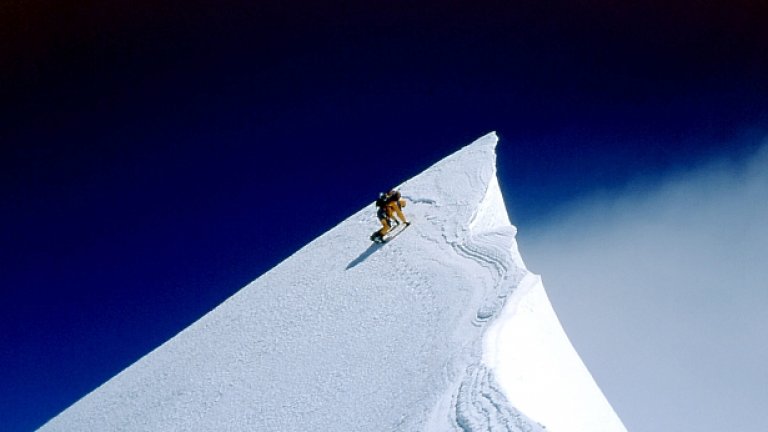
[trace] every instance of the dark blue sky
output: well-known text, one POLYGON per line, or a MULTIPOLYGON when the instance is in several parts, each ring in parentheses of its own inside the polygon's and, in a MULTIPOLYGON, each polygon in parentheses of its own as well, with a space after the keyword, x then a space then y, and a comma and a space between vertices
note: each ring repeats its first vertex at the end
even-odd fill
POLYGON ((695 7, 679 2, 531 2, 379 1, 352 2, 188 1, 82 1, 67 5, 41 1, 14 2, 0 7, 0 291, 0 423, 9 431, 34 429, 204 314, 253 279, 373 199, 379 191, 401 182, 490 130, 500 133, 500 175, 513 221, 523 229, 555 216, 558 207, 586 193, 620 186, 633 179, 689 167, 715 156, 743 154, 753 149, 768 126, 768 15, 759 2, 717 1, 695 7))

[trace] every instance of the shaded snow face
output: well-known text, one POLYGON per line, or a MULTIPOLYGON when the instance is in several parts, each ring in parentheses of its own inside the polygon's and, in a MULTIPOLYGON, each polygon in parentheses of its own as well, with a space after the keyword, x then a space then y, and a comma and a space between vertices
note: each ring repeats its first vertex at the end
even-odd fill
MULTIPOLYGON (((506 342, 483 343, 489 324, 504 314, 513 314, 519 300, 511 301, 527 273, 517 252, 514 227, 510 225, 495 175, 495 134, 487 135, 399 186, 408 204, 404 210, 413 224, 393 241, 383 245, 369 243, 368 236, 378 226, 373 205, 367 206, 266 273, 203 318, 49 422, 42 430, 253 430, 298 431, 314 430, 541 431, 549 413, 535 419, 513 404, 495 377, 509 363, 499 357, 490 367, 483 358, 506 342)), ((558 389, 517 386, 515 396, 520 402, 529 398, 528 391, 551 393, 558 389)), ((514 342, 521 353, 536 353, 530 346, 514 342)), ((572 350, 565 339, 552 339, 567 345, 563 350, 572 350)), ((607 402, 598 409, 612 413, 607 402)))

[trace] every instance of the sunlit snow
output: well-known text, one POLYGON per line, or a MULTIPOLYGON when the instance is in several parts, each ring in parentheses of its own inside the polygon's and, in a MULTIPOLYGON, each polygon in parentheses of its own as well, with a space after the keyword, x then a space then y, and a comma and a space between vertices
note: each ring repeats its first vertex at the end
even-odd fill
POLYGON ((398 186, 408 203, 404 211, 413 224, 388 244, 372 244, 367 238, 378 225, 372 203, 250 284, 201 319, 44 425, 44 431, 214 431, 486 431, 623 432, 624 428, 567 339, 547 299, 539 278, 526 270, 515 243, 516 229, 509 222, 496 175, 496 134, 489 134, 398 186))

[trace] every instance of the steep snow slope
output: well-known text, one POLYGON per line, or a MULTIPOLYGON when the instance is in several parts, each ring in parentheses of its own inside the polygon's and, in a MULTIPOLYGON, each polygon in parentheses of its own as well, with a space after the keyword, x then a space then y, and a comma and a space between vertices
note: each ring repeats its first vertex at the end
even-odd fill
POLYGON ((399 186, 408 203, 405 212, 415 223, 394 240, 382 246, 369 243, 368 236, 378 225, 371 204, 267 272, 200 320, 44 425, 44 431, 172 431, 176 430, 345 431, 543 431, 625 431, 563 333, 536 276, 527 273, 516 247, 514 226, 510 225, 495 173, 495 134, 489 134, 399 186))

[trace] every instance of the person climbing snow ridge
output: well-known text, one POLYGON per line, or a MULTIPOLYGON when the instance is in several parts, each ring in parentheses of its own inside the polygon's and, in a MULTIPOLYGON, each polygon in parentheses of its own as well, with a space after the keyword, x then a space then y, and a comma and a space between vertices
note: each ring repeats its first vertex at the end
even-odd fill
POLYGON ((377 213, 377 217, 382 225, 382 228, 372 234, 370 238, 373 241, 383 243, 384 237, 394 226, 398 226, 400 222, 404 223, 406 227, 410 225, 402 212, 402 208, 406 206, 406 202, 402 197, 399 191, 393 189, 386 193, 380 193, 379 197, 376 201, 377 213))

